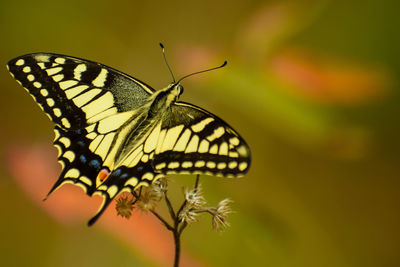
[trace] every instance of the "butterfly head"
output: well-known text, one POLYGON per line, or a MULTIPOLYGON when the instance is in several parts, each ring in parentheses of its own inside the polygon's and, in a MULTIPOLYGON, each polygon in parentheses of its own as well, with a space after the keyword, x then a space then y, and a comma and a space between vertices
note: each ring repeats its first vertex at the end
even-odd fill
POLYGON ((160 96, 164 95, 165 97, 166 95, 166 105, 168 106, 172 104, 170 103, 176 102, 181 94, 183 93, 183 86, 178 83, 172 83, 168 85, 168 87, 163 90, 163 93, 160 93, 160 96))
POLYGON ((171 94, 176 97, 176 99, 182 94, 184 90, 183 86, 179 83, 172 83, 168 86, 171 94))

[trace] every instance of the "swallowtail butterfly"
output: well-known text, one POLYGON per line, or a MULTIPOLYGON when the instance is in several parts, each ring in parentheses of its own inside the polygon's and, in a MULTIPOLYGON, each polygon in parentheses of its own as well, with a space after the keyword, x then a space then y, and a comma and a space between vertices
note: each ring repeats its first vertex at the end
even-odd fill
POLYGON ((11 74, 30 94, 47 115, 55 124, 55 137, 54 144, 59 150, 58 160, 62 166, 61 174, 48 195, 66 183, 71 183, 81 187, 89 196, 100 194, 103 198, 103 203, 93 218, 89 222, 89 226, 95 222, 114 198, 123 191, 132 191, 143 185, 149 185, 161 176, 168 174, 201 174, 228 177, 237 177, 246 173, 250 165, 250 149, 241 136, 220 118, 201 108, 188 103, 177 101, 184 89, 179 82, 172 83, 165 88, 157 91, 141 81, 100 63, 64 55, 48 53, 34 53, 21 56, 11 60, 7 66, 11 74))

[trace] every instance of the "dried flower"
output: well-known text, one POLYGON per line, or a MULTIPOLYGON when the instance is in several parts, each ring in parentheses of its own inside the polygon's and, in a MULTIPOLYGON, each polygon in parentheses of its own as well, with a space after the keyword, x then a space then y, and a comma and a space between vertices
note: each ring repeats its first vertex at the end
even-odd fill
POLYGON ((158 179, 152 184, 153 188, 154 191, 158 191, 159 194, 165 194, 163 193, 167 192, 168 186, 168 181, 166 177, 162 177, 158 179))
POLYGON ((218 231, 222 231, 231 225, 229 223, 227 220, 228 214, 233 212, 232 211, 229 205, 233 202, 233 201, 229 199, 225 199, 221 201, 220 201, 217 206, 213 208, 209 211, 213 214, 213 221, 212 219, 213 228, 218 231))
POLYGON ((143 186, 140 190, 139 197, 136 203, 137 207, 141 210, 146 212, 150 210, 153 210, 161 199, 162 199, 163 195, 161 187, 159 183, 155 183, 147 187, 143 186))
POLYGON ((121 194, 121 195, 117 200, 116 206, 117 214, 118 215, 124 217, 128 219, 131 216, 133 208, 133 205, 132 205, 135 199, 133 195, 131 193, 125 192, 121 194))
POLYGON ((197 187, 190 190, 186 187, 184 191, 185 201, 184 205, 178 215, 178 217, 181 222, 185 222, 189 224, 191 224, 197 221, 197 217, 201 209, 206 203, 206 202, 202 194, 202 190, 200 186, 197 187))
POLYGON ((179 212, 179 220, 182 222, 186 222, 187 224, 191 224, 195 222, 197 222, 197 218, 199 213, 194 210, 192 210, 184 208, 180 214, 179 212))
POLYGON ((202 194, 203 194, 202 190, 200 185, 196 188, 194 188, 190 190, 187 188, 185 188, 184 195, 185 195, 186 205, 188 208, 189 209, 198 209, 205 205, 206 203, 205 199, 202 194))

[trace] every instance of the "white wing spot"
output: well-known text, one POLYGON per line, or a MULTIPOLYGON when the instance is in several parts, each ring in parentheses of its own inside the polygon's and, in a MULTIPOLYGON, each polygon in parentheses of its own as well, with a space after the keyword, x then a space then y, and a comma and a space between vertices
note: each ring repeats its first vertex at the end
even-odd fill
POLYGON ((198 168, 206 166, 205 165, 205 161, 199 160, 201 161, 197 161, 195 164, 195 167, 199 167, 198 168))
POLYGON ((41 89, 40 91, 41 95, 45 97, 48 96, 49 93, 48 92, 46 89, 41 89))
POLYGON ((20 60, 17 60, 15 64, 18 66, 21 66, 25 64, 25 61, 22 59, 18 59, 20 60))
POLYGON ((56 68, 52 68, 46 69, 47 74, 50 76, 51 76, 59 72, 64 68, 60 67, 54 67, 56 68))
POLYGON ((213 121, 215 120, 211 117, 209 117, 201 121, 196 124, 195 124, 190 128, 192 128, 194 132, 199 132, 203 130, 207 125, 213 121))
POLYGON ((55 101, 51 98, 47 98, 46 101, 49 107, 53 107, 55 105, 55 101))
POLYGON ((84 64, 79 64, 74 70, 74 78, 77 80, 81 80, 81 76, 82 72, 86 71, 87 70, 87 66, 84 64))
POLYGON ((209 161, 209 162, 206 163, 206 167, 211 168, 212 169, 216 167, 216 163, 214 162, 209 161))
MULTIPOLYGON (((102 185, 98 187, 97 190, 106 191, 107 190, 107 186, 106 185, 102 185)), ((98 182, 97 180, 96 182, 98 182)))
POLYGON ((54 114, 56 117, 60 117, 62 114, 60 109, 58 108, 54 108, 53 110, 54 114))
POLYGON ((62 74, 58 74, 54 76, 52 76, 52 79, 56 82, 57 82, 61 81, 64 77, 64 75, 62 74))
POLYGON ((42 69, 45 69, 46 68, 44 63, 42 62, 40 62, 36 64, 42 69))
POLYGON ((71 143, 70 139, 66 138, 67 137, 63 137, 58 140, 58 141, 62 143, 65 147, 66 148, 68 148, 71 144, 71 143))
POLYGON ((59 83, 60 88, 64 90, 73 86, 79 83, 77 82, 79 81, 73 80, 66 80, 68 81, 63 81, 59 83))
POLYGON ((130 185, 134 187, 138 184, 138 179, 134 177, 131 177, 125 184, 125 186, 130 185))
POLYGON ((23 68, 23 72, 26 73, 27 73, 31 72, 31 68, 28 66, 27 66, 23 68))
POLYGON ((218 163, 217 168, 220 169, 225 169, 226 167, 226 163, 222 162, 220 163, 218 163))
POLYGON ((158 164, 155 166, 157 170, 158 169, 162 169, 166 167, 166 163, 164 162, 159 164, 158 164))
POLYGON ((99 74, 92 82, 92 84, 98 87, 103 87, 105 84, 105 82, 107 78, 108 71, 104 68, 102 68, 99 74))
POLYGON ((149 160, 149 156, 146 154, 142 156, 144 157, 141 158, 141 161, 145 163, 149 160))
POLYGON ((94 130, 96 126, 95 124, 92 124, 85 128, 87 131, 87 132, 91 132, 94 131, 94 130))
POLYGON ((41 83, 37 82, 34 82, 33 85, 37 88, 41 88, 42 84, 41 86, 41 83))
POLYGON ((236 149, 240 156, 245 157, 249 156, 248 155, 248 151, 244 145, 241 146, 236 149))
POLYGON ((69 122, 66 118, 62 118, 61 121, 61 122, 66 128, 70 128, 71 126, 69 122))
POLYGON ((233 138, 229 138, 231 139, 229 140, 231 144, 233 144, 235 146, 239 145, 240 142, 238 138, 236 137, 231 137, 233 138))
POLYGON ((174 169, 179 167, 180 166, 179 162, 171 162, 168 164, 168 168, 170 169, 174 169))
POLYGON ((65 158, 66 158, 71 162, 73 162, 75 158, 75 154, 71 151, 68 151, 64 153, 63 156, 65 158))
POLYGON ((54 61, 59 64, 64 64, 66 60, 67 59, 59 57, 54 60, 54 61))
POLYGON ((240 155, 236 152, 231 151, 230 153, 229 151, 229 157, 238 158, 239 156, 240 155))
POLYGON ((213 133, 206 138, 211 142, 216 139, 220 137, 224 134, 225 131, 223 127, 218 127, 220 128, 215 129, 213 133))
POLYGON ((79 170, 75 168, 68 170, 66 174, 65 173, 65 177, 76 178, 78 178, 80 174, 79 170))
POLYGON ((86 185, 91 186, 92 186, 92 182, 89 178, 85 176, 81 176, 79 180, 86 184, 86 185))
POLYGON ((150 172, 145 173, 142 177, 143 179, 152 180, 154 176, 154 174, 150 172))
POLYGON ((32 82, 35 78, 34 75, 30 74, 27 76, 27 79, 32 82))
POLYGON ((47 55, 36 55, 35 57, 36 61, 41 62, 49 62, 49 56, 47 55))
POLYGON ((247 163, 245 162, 243 162, 239 164, 239 170, 242 171, 246 169, 247 167, 247 163))
POLYGON ((55 129, 54 130, 55 135, 54 140, 58 140, 56 139, 60 138, 60 134, 59 130, 55 129))
POLYGON ((188 161, 186 161, 182 163, 182 167, 185 168, 189 168, 193 166, 193 163, 188 161))
POLYGON ((235 161, 231 161, 228 165, 230 169, 233 169, 237 167, 237 162, 235 161))
POLYGON ((94 132, 92 132, 86 135, 86 137, 90 139, 93 139, 97 137, 97 134, 94 132))
POLYGON ((116 185, 112 185, 114 186, 109 187, 107 191, 108 195, 109 193, 110 198, 113 198, 116 194, 118 191, 118 187, 116 185))

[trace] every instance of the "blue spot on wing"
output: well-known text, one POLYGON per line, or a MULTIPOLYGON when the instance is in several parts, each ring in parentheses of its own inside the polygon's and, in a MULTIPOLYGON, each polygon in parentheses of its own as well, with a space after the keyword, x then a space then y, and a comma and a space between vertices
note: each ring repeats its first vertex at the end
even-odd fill
POLYGON ((98 160, 94 159, 95 160, 91 160, 89 163, 89 166, 96 168, 100 168, 101 166, 101 162, 98 160))
POLYGON ((87 158, 83 155, 80 156, 80 160, 82 163, 86 163, 87 162, 87 158))

